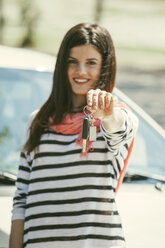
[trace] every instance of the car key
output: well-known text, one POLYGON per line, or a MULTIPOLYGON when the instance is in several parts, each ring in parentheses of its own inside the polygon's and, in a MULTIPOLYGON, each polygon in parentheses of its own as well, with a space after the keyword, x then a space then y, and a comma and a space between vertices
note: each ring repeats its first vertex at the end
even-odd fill
POLYGON ((90 125, 89 130, 89 140, 92 141, 96 141, 96 126, 92 125, 90 125))
POLYGON ((85 117, 83 121, 82 132, 82 141, 83 139, 82 148, 82 152, 85 153, 86 151, 86 143, 88 138, 89 130, 89 122, 88 117, 85 117))
POLYGON ((89 115, 89 141, 96 141, 96 135, 97 129, 96 131, 96 126, 94 126, 94 119, 93 115, 89 115))

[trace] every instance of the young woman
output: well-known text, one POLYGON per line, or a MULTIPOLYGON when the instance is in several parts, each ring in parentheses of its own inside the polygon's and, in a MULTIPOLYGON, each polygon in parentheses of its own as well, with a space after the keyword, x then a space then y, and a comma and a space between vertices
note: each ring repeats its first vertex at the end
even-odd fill
POLYGON ((124 162, 128 157, 128 152, 133 141, 137 128, 137 119, 123 103, 119 103, 112 93, 115 84, 116 66, 115 52, 112 40, 108 31, 99 25, 79 24, 69 30, 63 40, 57 58, 54 74, 52 91, 47 101, 32 117, 28 137, 26 143, 22 149, 17 184, 17 189, 14 197, 12 223, 10 239, 10 248, 36 248, 41 247, 53 248, 96 248, 125 247, 125 242, 120 218, 115 201, 115 192, 124 167, 124 162), (96 141, 90 141, 88 137, 85 143, 82 140, 82 126, 85 115, 95 122, 89 123, 96 132, 96 141), (86 145, 83 152, 82 144, 86 145))

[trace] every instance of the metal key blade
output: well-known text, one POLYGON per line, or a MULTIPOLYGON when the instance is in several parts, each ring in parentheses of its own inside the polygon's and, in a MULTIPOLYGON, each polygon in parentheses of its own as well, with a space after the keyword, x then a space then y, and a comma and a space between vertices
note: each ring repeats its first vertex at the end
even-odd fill
POLYGON ((85 117, 83 121, 82 132, 82 138, 83 142, 82 147, 82 151, 83 153, 86 152, 86 142, 88 137, 89 129, 89 122, 88 117, 85 117))

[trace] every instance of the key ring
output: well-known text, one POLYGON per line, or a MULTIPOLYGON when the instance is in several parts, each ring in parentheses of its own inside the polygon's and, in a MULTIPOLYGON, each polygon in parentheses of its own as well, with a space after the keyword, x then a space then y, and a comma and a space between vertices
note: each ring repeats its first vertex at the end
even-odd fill
POLYGON ((83 111, 86 117, 88 117, 90 123, 93 127, 95 119, 93 114, 92 114, 88 109, 89 113, 86 112, 87 104, 83 109, 83 111))
MULTIPOLYGON (((87 106, 88 105, 84 106, 83 110, 84 114, 88 117, 90 113, 86 113, 86 110, 87 106)), ((90 112, 89 109, 88 111, 90 112)))

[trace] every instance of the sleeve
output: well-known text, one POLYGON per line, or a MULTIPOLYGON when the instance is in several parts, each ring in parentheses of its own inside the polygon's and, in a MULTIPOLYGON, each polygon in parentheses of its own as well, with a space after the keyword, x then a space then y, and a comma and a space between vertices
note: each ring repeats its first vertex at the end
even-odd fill
POLYGON ((117 179, 119 179, 120 173, 123 170, 124 166, 124 161, 127 157, 129 148, 135 136, 138 126, 138 120, 136 116, 128 109, 124 108, 119 108, 119 109, 123 115, 123 122, 120 128, 114 132, 108 132, 104 127, 102 121, 101 124, 101 130, 105 139, 109 151, 114 155, 112 163, 113 161, 114 172, 117 179))
POLYGON ((17 179, 16 184, 16 191, 13 200, 13 201, 12 220, 19 219, 24 219, 25 208, 26 204, 26 197, 28 192, 29 180, 31 168, 30 164, 31 164, 29 160, 29 163, 26 154, 22 151, 20 155, 20 162, 17 179))
MULTIPOLYGON (((16 185, 16 190, 13 199, 12 219, 12 220, 19 219, 24 219, 25 212, 26 200, 28 192, 29 183, 31 170, 31 166, 33 159, 33 152, 30 153, 30 155, 26 155, 28 154, 22 149, 20 155, 20 160, 19 165, 17 178, 16 185)), ((29 128, 38 110, 36 110, 31 114, 29 119, 28 126, 24 139, 25 142, 28 139, 29 135, 29 128)))

